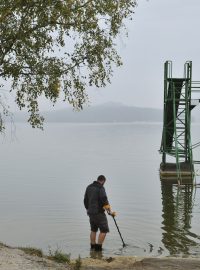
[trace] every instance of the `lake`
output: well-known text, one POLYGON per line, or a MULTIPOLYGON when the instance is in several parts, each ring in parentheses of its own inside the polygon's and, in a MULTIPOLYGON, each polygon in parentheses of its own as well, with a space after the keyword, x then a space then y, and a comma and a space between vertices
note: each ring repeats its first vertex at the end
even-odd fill
MULTIPOLYGON (((80 254, 82 258, 90 255, 89 237, 90 229, 88 219, 83 204, 83 199, 86 186, 95 180, 98 175, 103 174, 108 178, 105 186, 110 203, 117 215, 116 219, 127 247, 123 249, 120 238, 112 218, 108 216, 110 231, 105 241, 103 254, 107 256, 117 255, 160 256, 170 255, 188 257, 200 257, 200 188, 185 188, 179 189, 175 186, 162 186, 159 177, 159 165, 161 161, 161 156, 158 151, 160 145, 162 129, 162 123, 149 123, 77 124, 53 123, 46 124, 44 131, 32 129, 27 124, 16 124, 16 130, 11 132, 8 129, 8 134, 1 139, 1 161, 0 168, 1 172, 0 187, 0 214, 1 218, 0 233, 0 241, 12 246, 31 246, 42 249, 45 251, 59 249, 76 257, 80 254)), ((196 124, 193 128, 193 144, 199 140, 200 126, 196 124)), ((194 153, 195 159, 200 159, 199 148, 194 153)))

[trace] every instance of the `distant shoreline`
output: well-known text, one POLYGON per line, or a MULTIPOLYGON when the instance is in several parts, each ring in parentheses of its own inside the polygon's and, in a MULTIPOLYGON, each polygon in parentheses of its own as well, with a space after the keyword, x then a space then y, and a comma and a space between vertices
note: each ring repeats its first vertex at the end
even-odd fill
MULTIPOLYGON (((130 122, 162 122, 162 110, 159 109, 147 108, 132 107, 116 104, 108 105, 110 104, 101 105, 92 107, 87 107, 80 111, 75 111, 68 108, 60 110, 54 111, 39 112, 44 118, 46 122, 56 122, 79 123, 102 123, 106 122, 107 123, 118 122, 122 123, 123 122, 129 123, 130 122)), ((21 112, 13 113, 13 120, 16 122, 26 122, 28 118, 28 113, 21 112)))
MULTIPOLYGON (((126 122, 64 122, 62 121, 58 122, 44 121, 44 124, 63 124, 86 125, 84 124, 93 125, 125 125, 136 125, 134 124, 143 125, 161 125, 164 123, 160 122, 148 122, 142 121, 126 122)), ((28 124, 28 122, 24 121, 14 121, 14 123, 21 124, 28 124)), ((8 121, 7 121, 6 123, 12 123, 8 121)), ((196 124, 198 124, 197 122, 196 124)))

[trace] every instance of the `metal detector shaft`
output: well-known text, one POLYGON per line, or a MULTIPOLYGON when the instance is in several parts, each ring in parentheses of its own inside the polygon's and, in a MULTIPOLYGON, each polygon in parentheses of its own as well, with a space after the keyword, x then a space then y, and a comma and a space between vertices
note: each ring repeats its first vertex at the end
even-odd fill
POLYGON ((123 247, 127 246, 126 245, 123 239, 118 226, 116 221, 114 217, 115 216, 112 216, 118 231, 123 244, 123 247))

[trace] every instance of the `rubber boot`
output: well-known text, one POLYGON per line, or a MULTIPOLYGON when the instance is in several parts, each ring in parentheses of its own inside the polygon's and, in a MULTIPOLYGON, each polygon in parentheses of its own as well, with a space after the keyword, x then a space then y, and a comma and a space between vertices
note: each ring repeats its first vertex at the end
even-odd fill
POLYGON ((91 244, 91 250, 95 250, 95 248, 96 244, 91 244))
POLYGON ((95 251, 102 251, 102 244, 96 244, 95 247, 95 251))

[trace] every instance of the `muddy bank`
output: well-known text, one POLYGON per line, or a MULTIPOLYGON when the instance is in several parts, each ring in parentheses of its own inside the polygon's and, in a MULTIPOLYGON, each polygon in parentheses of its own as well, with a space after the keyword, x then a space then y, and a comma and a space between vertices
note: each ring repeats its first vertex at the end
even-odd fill
POLYGON ((111 258, 95 259, 86 258, 82 260, 82 270, 101 270, 105 269, 120 270, 131 270, 129 269, 138 270, 159 270, 163 269, 168 270, 200 270, 200 259, 170 258, 172 257, 160 258, 148 258, 128 257, 109 257, 111 258))

